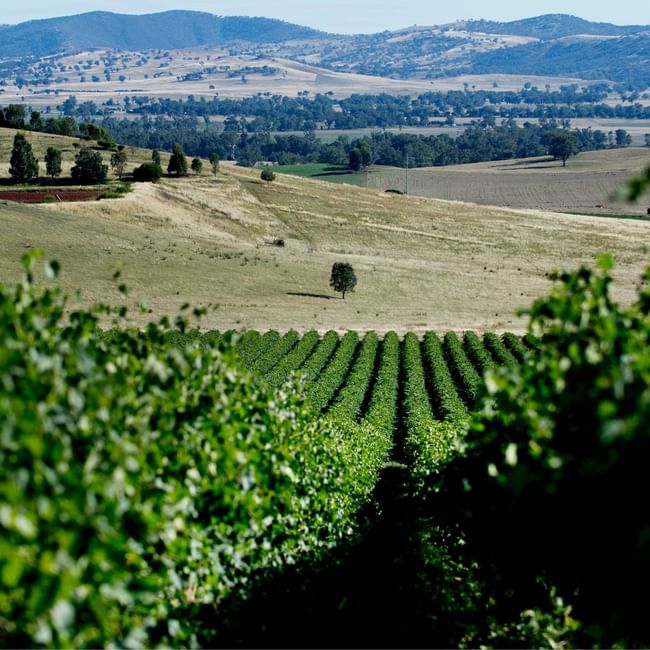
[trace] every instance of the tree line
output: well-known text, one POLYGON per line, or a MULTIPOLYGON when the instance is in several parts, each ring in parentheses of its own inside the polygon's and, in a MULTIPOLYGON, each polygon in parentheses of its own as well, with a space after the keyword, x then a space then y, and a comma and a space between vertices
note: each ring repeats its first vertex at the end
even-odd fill
MULTIPOLYGON (((582 89, 576 84, 562 86, 553 91, 548 84, 543 90, 528 83, 522 89, 514 91, 490 90, 472 90, 470 86, 465 90, 423 93, 415 97, 403 96, 359 94, 343 99, 336 99, 331 92, 310 96, 308 92, 300 93, 298 97, 288 97, 267 93, 240 99, 195 97, 191 94, 186 100, 143 96, 125 97, 123 108, 129 114, 150 116, 210 118, 216 116, 225 118, 225 128, 253 132, 415 126, 425 126, 431 123, 452 124, 459 118, 494 118, 557 119, 593 118, 650 119, 650 108, 637 101, 641 96, 639 92, 625 92, 619 88, 621 103, 614 106, 603 102, 613 90, 607 83, 594 84, 582 89)), ((110 98, 101 107, 91 101, 78 103, 75 97, 69 97, 58 108, 64 115, 86 120, 111 114, 118 105, 110 98)))
POLYGON ((117 142, 144 148, 171 151, 179 142, 190 156, 207 158, 216 157, 220 160, 234 160, 243 166, 253 166, 262 161, 279 164, 319 163, 350 166, 354 171, 373 164, 399 166, 405 164, 407 156, 411 167, 438 166, 539 156, 553 153, 551 146, 556 133, 571 133, 570 153, 631 145, 631 137, 623 128, 608 132, 592 129, 571 129, 569 120, 543 120, 518 126, 513 117, 496 124, 496 118, 492 115, 469 127, 456 137, 447 134, 425 135, 380 131, 358 139, 340 135, 334 142, 323 142, 312 129, 300 135, 228 129, 224 130, 209 123, 200 128, 195 118, 185 117, 172 119, 143 117, 138 120, 120 120, 105 118, 101 124, 79 123, 71 116, 44 119, 36 110, 28 118, 22 106, 9 106, 4 110, 0 125, 36 130, 97 140, 99 145, 114 150, 117 142))
POLYGON ((620 129, 609 133, 591 129, 569 129, 567 124, 548 119, 539 124, 528 123, 520 127, 512 119, 492 127, 486 123, 468 128, 456 138, 446 134, 428 136, 380 131, 361 138, 339 137, 333 142, 323 142, 313 130, 300 135, 262 132, 223 131, 213 125, 198 129, 192 118, 165 119, 144 117, 139 120, 103 120, 102 125, 116 140, 136 146, 169 150, 179 141, 191 155, 207 157, 216 152, 222 160, 235 160, 242 166, 252 166, 261 161, 283 164, 318 163, 337 165, 350 165, 356 157, 355 150, 362 151, 361 168, 371 164, 403 165, 408 153, 410 165, 414 167, 436 166, 546 155, 549 151, 551 134, 561 131, 572 132, 576 152, 630 145, 631 139, 626 130, 620 129))

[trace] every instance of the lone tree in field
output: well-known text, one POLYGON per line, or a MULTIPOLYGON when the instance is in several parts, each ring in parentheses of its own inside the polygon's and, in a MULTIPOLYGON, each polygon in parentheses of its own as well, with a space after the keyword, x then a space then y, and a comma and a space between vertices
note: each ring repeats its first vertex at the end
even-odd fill
POLYGON ((103 164, 103 160, 101 154, 88 148, 82 148, 75 157, 75 164, 71 170, 71 177, 82 184, 94 184, 106 182, 108 167, 103 164))
POLYGON ((38 162, 34 156, 31 145, 27 140, 23 133, 17 132, 14 138, 13 147, 11 156, 9 173, 15 182, 24 183, 37 177, 39 172, 38 162))
POLYGON ((210 162, 213 173, 216 177, 218 170, 219 172, 219 167, 220 159, 218 153, 214 152, 210 157, 210 162))
POLYGON ((548 151, 556 160, 559 159, 563 161, 563 167, 566 166, 566 162, 569 157, 577 152, 577 145, 575 135, 568 131, 558 131, 550 134, 548 151))
POLYGON ((62 168, 62 154, 61 150, 51 146, 47 148, 44 160, 45 162, 47 175, 53 180, 61 174, 62 168))
POLYGON ((275 174, 272 170, 267 168, 267 169, 262 170, 260 177, 261 179, 267 183, 267 185, 272 182, 276 179, 276 175, 275 174))
POLYGON ((188 164, 182 148, 180 144, 176 144, 174 147, 173 152, 170 158, 167 169, 168 173, 175 174, 180 177, 186 175, 188 170, 188 164))
POLYGON ((123 175, 126 164, 128 162, 128 158, 127 153, 123 145, 120 145, 115 153, 112 154, 110 162, 111 166, 115 171, 121 181, 123 175))
POLYGON ((151 158, 153 163, 159 166, 161 166, 161 159, 160 152, 157 148, 152 151, 151 158))
POLYGON ((330 285, 336 292, 342 292, 342 298, 345 299, 346 292, 353 291, 357 283, 357 278, 352 266, 348 263, 337 262, 333 264, 330 279, 330 285))
POLYGON ((203 166, 202 160, 200 158, 196 157, 192 159, 191 168, 194 173, 198 175, 202 172, 203 166))

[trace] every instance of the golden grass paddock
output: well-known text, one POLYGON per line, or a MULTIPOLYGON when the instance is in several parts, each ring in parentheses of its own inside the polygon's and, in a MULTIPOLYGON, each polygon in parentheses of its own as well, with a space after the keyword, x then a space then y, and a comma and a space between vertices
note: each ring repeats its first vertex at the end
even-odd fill
POLYGON ((196 306, 217 305, 201 322, 202 328, 310 329, 443 330, 522 330, 526 321, 514 314, 548 289, 550 271, 593 262, 598 254, 607 250, 616 257, 616 296, 630 301, 644 266, 650 264, 650 221, 564 215, 538 210, 516 210, 397 195, 282 175, 268 186, 259 180, 259 172, 223 165, 217 179, 207 172, 198 177, 166 179, 156 185, 139 184, 125 198, 95 202, 29 206, 0 201, 0 280, 6 282, 20 279, 20 255, 37 246, 62 264, 61 285, 71 293, 81 289, 83 302, 122 302, 112 275, 119 269, 130 291, 125 301, 130 308, 130 322, 140 325, 164 314, 174 315, 186 301, 196 306), (358 289, 343 300, 328 287, 329 272, 334 261, 351 261, 358 275, 358 289), (285 239, 284 248, 269 244, 275 238, 285 239))

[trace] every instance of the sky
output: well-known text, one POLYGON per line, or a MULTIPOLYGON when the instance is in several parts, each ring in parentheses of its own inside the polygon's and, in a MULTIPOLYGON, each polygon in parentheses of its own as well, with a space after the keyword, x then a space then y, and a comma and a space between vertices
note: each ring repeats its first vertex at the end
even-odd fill
POLYGON ((622 24, 650 24, 650 11, 647 0, 619 0, 615 2, 597 2, 593 0, 537 0, 533 3, 516 0, 497 0, 487 3, 483 0, 459 0, 448 2, 424 0, 180 0, 60 0, 55 3, 50 0, 25 0, 15 3, 3 0, 0 23, 7 24, 42 18, 61 16, 100 10, 121 13, 141 14, 176 9, 203 11, 220 15, 261 16, 280 19, 336 33, 370 33, 410 26, 442 24, 459 19, 480 18, 503 21, 514 20, 549 13, 569 13, 589 20, 622 24))

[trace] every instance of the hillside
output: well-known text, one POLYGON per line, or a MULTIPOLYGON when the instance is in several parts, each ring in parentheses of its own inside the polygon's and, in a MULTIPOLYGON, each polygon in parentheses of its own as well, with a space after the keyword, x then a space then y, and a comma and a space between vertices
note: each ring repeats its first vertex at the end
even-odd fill
POLYGON ((499 51, 487 52, 477 56, 467 68, 465 72, 475 74, 498 73, 513 74, 571 75, 585 79, 608 79, 627 82, 643 87, 650 85, 650 32, 622 37, 567 39, 545 41, 518 46, 507 51, 499 51))
POLYGON ((239 41, 262 43, 318 38, 323 35, 315 30, 272 19, 243 17, 222 17, 207 13, 191 11, 173 11, 144 15, 128 15, 99 11, 72 16, 30 21, 3 29, 3 37, 0 43, 0 57, 43 56, 105 48, 132 51, 136 50, 185 48, 203 45, 222 45, 239 41))
POLYGON ((19 259, 28 248, 39 247, 62 264, 61 282, 70 293, 81 288, 84 300, 121 302, 112 273, 119 269, 130 291, 127 300, 135 324, 163 314, 175 314, 184 303, 218 306, 203 319, 204 328, 346 329, 415 331, 464 329, 521 331, 525 321, 514 313, 549 288, 548 274, 555 269, 593 263, 598 252, 609 251, 616 257, 617 296, 630 301, 644 265, 650 263, 649 222, 563 215, 538 211, 523 211, 396 195, 282 175, 268 186, 259 180, 259 172, 224 165, 216 180, 210 173, 178 180, 169 178, 156 185, 139 185, 122 199, 88 203, 24 206, 0 201, 0 282, 20 278, 19 259), (357 291, 342 300, 328 286, 331 267, 336 260, 352 262, 358 277, 357 291), (274 239, 285 239, 285 247, 270 245, 274 239))
MULTIPOLYGON (((137 53, 136 61, 146 60, 152 50, 179 50, 194 58, 193 47, 222 48, 221 56, 248 57, 253 61, 262 60, 271 68, 275 59, 298 62, 329 71, 412 80, 435 80, 452 76, 501 74, 570 77, 574 80, 601 80, 630 83, 640 87, 650 86, 650 26, 624 26, 590 22, 574 16, 551 14, 513 22, 463 21, 437 26, 414 26, 374 34, 349 36, 323 33, 309 28, 267 18, 225 17, 194 11, 170 11, 138 16, 100 12, 28 22, 3 28, 0 46, 0 74, 8 81, 24 78, 18 89, 33 85, 71 92, 70 83, 62 89, 57 78, 77 83, 85 70, 56 58, 38 59, 56 55, 103 50, 137 53)), ((277 92, 276 78, 269 76, 261 88, 238 89, 238 93, 277 92)), ((113 60, 107 60, 98 72, 96 82, 102 83, 105 73, 116 72, 113 60)), ((150 81, 164 78, 170 69, 153 71, 150 81)), ((324 83, 323 90, 337 90, 324 83)), ((123 87, 124 92, 140 89, 123 87)), ((98 92, 107 90, 96 86, 98 92)))
POLYGON ((541 40, 551 40, 569 36, 582 35, 621 36, 646 31, 650 27, 638 25, 622 26, 609 23, 593 22, 571 15, 563 14, 547 14, 520 20, 505 22, 501 22, 482 20, 466 21, 454 24, 454 26, 462 27, 468 31, 495 34, 507 34, 530 37, 541 40))

